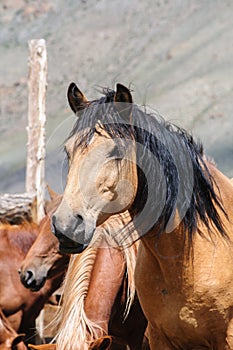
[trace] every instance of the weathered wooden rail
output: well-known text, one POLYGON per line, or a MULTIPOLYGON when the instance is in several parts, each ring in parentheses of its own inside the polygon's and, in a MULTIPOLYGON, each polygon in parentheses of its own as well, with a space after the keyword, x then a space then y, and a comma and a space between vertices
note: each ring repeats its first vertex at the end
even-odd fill
MULTIPOLYGON (((27 133, 28 137, 27 148, 27 162, 26 166, 25 193, 15 194, 0 194, 0 223, 19 224, 25 221, 39 223, 44 215, 44 203, 45 181, 44 177, 45 171, 45 135, 46 115, 45 111, 46 99, 47 77, 47 56, 45 39, 29 41, 29 63, 28 86, 28 120, 27 133)), ((46 304, 36 321, 36 327, 40 338, 39 342, 44 338, 50 338, 54 336, 49 330, 45 331, 46 327, 54 316, 55 305, 46 304)))
POLYGON ((35 193, 24 193, 22 194, 6 194, 0 195, 0 222, 7 222, 11 224, 18 224, 24 221, 37 221, 36 208, 36 201, 37 201, 35 193))
POLYGON ((0 222, 8 222, 12 224, 17 224, 25 220, 29 221, 40 222, 44 215, 44 200, 45 184, 44 180, 45 166, 45 128, 46 120, 45 107, 47 80, 47 59, 46 44, 44 39, 29 41, 29 65, 28 88, 28 122, 27 131, 28 135, 27 152, 26 181, 26 193, 18 194, 6 194, 0 195, 0 222))

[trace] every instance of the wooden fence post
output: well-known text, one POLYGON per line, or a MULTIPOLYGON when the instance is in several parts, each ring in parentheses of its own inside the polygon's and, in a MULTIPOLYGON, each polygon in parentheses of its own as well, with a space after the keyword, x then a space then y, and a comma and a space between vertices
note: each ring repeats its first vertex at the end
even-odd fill
POLYGON ((28 88, 29 92, 28 103, 28 125, 27 130, 28 134, 27 153, 26 184, 26 192, 35 193, 37 200, 37 222, 40 222, 44 215, 44 198, 45 186, 44 182, 45 166, 45 126, 46 122, 45 105, 47 81, 47 56, 45 40, 43 38, 38 40, 33 40, 29 41, 29 69, 28 88))

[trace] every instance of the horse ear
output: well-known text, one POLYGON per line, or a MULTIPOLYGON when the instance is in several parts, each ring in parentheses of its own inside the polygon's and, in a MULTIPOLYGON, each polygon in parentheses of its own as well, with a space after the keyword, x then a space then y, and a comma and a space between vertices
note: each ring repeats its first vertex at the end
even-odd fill
POLYGON ((56 344, 52 343, 54 344, 44 344, 38 345, 28 344, 28 347, 33 350, 56 350, 56 344))
MULTIPOLYGON (((11 347, 12 349, 16 347, 16 345, 23 341, 23 340, 25 336, 25 334, 19 334, 12 339, 11 347)), ((26 346, 25 347, 26 349, 26 346)))
POLYGON ((114 97, 114 101, 116 102, 125 103, 133 103, 133 101, 131 93, 129 89, 123 85, 119 83, 116 86, 116 92, 114 97))
POLYGON ((102 338, 100 338, 98 339, 91 344, 90 349, 93 350, 106 350, 110 349, 110 347, 112 343, 112 338, 110 336, 106 336, 102 338))
POLYGON ((101 350, 106 350, 110 349, 110 347, 112 343, 112 341, 110 337, 106 337, 101 344, 100 347, 101 350))
POLYGON ((75 83, 72 82, 69 86, 67 93, 68 101, 70 106, 72 110, 75 114, 79 111, 85 108, 86 104, 88 101, 84 94, 79 90, 75 83))
POLYGON ((132 109, 132 105, 133 101, 131 93, 129 89, 123 85, 118 83, 116 86, 116 90, 114 98, 114 102, 117 109, 119 113, 122 117, 124 119, 129 120, 131 116, 132 109))
POLYGON ((49 196, 51 200, 55 200, 59 197, 62 196, 56 192, 50 187, 48 183, 46 185, 49 196))
POLYGON ((50 199, 51 200, 46 201, 45 204, 44 208, 46 215, 51 215, 52 212, 56 210, 62 199, 62 195, 58 193, 57 193, 53 190, 52 189, 47 183, 46 185, 47 189, 50 199))

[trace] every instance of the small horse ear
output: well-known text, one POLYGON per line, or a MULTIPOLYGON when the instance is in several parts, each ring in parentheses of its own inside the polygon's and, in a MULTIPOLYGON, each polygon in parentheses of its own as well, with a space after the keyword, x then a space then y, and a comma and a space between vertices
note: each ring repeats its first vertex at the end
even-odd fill
POLYGON ((70 106, 72 110, 75 114, 79 111, 85 108, 86 104, 88 101, 84 94, 79 90, 75 83, 72 82, 69 86, 67 93, 68 101, 70 106))
POLYGON ((133 103, 133 101, 131 93, 129 89, 123 85, 119 83, 116 86, 116 92, 114 97, 114 101, 116 102, 127 103, 133 103))
POLYGON ((100 338, 93 342, 90 347, 90 350, 109 350, 112 343, 112 338, 109 336, 105 336, 102 338, 100 338))
POLYGON ((112 339, 110 337, 106 337, 103 341, 101 345, 100 344, 100 349, 105 350, 111 349, 110 348, 110 347, 112 343, 112 339))
POLYGON ((114 102, 117 109, 119 113, 122 117, 124 119, 129 120, 131 116, 132 109, 132 105, 133 101, 131 93, 129 89, 123 85, 118 83, 116 86, 116 90, 114 98, 114 102))
POLYGON ((54 344, 44 344, 38 345, 28 344, 28 347, 33 350, 56 350, 56 344, 52 343, 54 344))
POLYGON ((48 183, 47 182, 46 186, 49 196, 52 201, 57 199, 57 198, 61 196, 61 195, 56 192, 50 187, 48 183))
POLYGON ((16 345, 23 341, 25 337, 25 334, 19 334, 13 338, 12 341, 11 347, 14 348, 16 347, 16 345))

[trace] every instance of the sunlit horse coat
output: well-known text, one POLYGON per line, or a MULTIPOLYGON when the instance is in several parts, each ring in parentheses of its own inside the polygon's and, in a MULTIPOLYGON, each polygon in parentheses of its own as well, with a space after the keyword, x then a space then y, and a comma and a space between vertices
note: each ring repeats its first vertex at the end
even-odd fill
POLYGON ((68 97, 72 110, 80 115, 65 147, 69 160, 69 170, 63 200, 53 216, 54 231, 65 248, 67 235, 72 231, 72 238, 77 242, 72 249, 80 252, 86 248, 92 239, 96 226, 113 214, 128 209, 133 219, 117 237, 122 245, 126 237, 132 237, 132 242, 138 238, 142 238, 136 269, 136 286, 141 304, 149 323, 149 339, 152 350, 178 350, 199 349, 232 350, 233 344, 233 187, 231 182, 213 165, 204 158, 202 147, 184 130, 164 121, 158 116, 148 114, 132 103, 131 92, 125 87, 118 83, 116 91, 106 91, 105 97, 89 102, 73 82, 68 89, 68 97), (138 235, 134 236, 136 227, 138 235))

